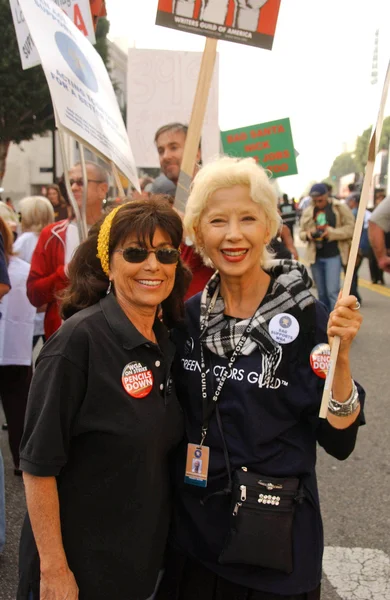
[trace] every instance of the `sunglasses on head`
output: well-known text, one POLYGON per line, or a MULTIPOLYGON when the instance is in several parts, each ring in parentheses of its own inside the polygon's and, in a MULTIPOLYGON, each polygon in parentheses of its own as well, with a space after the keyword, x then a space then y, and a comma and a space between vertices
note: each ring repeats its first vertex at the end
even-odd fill
POLYGON ((180 250, 173 248, 160 248, 156 250, 149 250, 146 248, 139 247, 133 246, 135 247, 129 247, 122 249, 116 251, 120 252, 125 260, 130 263, 141 263, 145 261, 150 253, 154 253, 158 261, 162 264, 176 264, 179 260, 180 254, 180 250))

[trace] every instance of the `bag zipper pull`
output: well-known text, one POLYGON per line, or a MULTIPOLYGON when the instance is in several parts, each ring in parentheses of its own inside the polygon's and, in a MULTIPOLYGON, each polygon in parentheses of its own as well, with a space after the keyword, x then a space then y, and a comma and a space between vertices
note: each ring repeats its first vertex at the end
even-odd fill
POLYGON ((245 485, 241 485, 240 487, 241 493, 241 500, 242 502, 246 501, 246 493, 247 489, 245 485))
POLYGON ((237 516, 239 508, 243 505, 241 504, 243 503, 237 502, 235 505, 233 512, 233 516, 237 516))

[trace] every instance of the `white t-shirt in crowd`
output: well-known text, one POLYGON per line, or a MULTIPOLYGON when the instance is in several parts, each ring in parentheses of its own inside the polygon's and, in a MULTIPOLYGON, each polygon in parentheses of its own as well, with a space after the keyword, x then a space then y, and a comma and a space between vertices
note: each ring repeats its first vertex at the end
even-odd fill
POLYGON ((31 365, 32 359, 32 344, 34 329, 34 321, 36 313, 36 308, 31 305, 27 297, 26 290, 26 284, 30 268, 28 263, 15 256, 11 256, 8 268, 8 272, 11 284, 11 289, 2 299, 0 303, 0 365, 31 365))
MULTIPOLYGON (((24 232, 18 237, 14 243, 13 248, 19 258, 31 264, 32 256, 39 238, 39 233, 31 232, 24 232)), ((39 336, 44 335, 44 322, 45 312, 37 313, 35 319, 34 332, 34 336, 39 336)))
POLYGON ((65 248, 65 265, 67 265, 71 260, 75 251, 80 243, 79 234, 78 229, 76 223, 72 221, 69 224, 66 231, 65 248))

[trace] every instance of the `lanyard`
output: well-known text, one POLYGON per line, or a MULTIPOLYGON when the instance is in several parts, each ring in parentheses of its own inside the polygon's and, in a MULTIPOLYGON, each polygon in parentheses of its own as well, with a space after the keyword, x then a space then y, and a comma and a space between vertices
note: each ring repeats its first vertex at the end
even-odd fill
MULTIPOLYGON (((200 342, 201 370, 201 386, 203 409, 203 420, 201 441, 199 446, 202 446, 206 437, 210 419, 216 407, 220 394, 225 383, 237 358, 250 334, 252 329, 252 325, 256 312, 256 310, 247 327, 241 337, 231 357, 227 367, 222 375, 212 398, 211 404, 208 403, 206 369, 205 359, 203 350, 202 341, 200 342)), ((219 290, 218 287, 212 299, 208 310, 204 318, 202 333, 206 330, 208 324, 209 316, 214 306, 218 295, 219 290)))

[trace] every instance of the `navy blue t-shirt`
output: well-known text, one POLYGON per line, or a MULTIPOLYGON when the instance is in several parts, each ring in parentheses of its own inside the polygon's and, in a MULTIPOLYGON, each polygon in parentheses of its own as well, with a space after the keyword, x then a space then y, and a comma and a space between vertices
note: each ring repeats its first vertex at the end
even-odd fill
POLYGON ((5 284, 9 286, 11 286, 8 274, 7 265, 4 249, 4 243, 3 238, 1 232, 0 235, 0 283, 5 284))
MULTIPOLYGON (((283 595, 300 594, 314 589, 320 584, 323 547, 323 535, 315 470, 317 441, 329 452, 340 459, 346 458, 354 447, 358 425, 364 422, 363 412, 354 425, 344 431, 336 430, 318 416, 325 381, 315 375, 310 366, 310 350, 319 343, 327 343, 326 327, 328 318, 325 308, 317 301, 302 312, 297 306, 288 311, 296 317, 301 330, 296 340, 283 346, 283 355, 271 388, 262 377, 262 355, 258 349, 249 356, 239 356, 222 390, 218 404, 232 471, 245 466, 251 471, 264 475, 279 477, 299 477, 304 485, 305 499, 295 510, 293 539, 294 569, 290 575, 275 570, 243 565, 220 565, 218 559, 229 531, 231 508, 231 496, 224 494, 212 495, 227 488, 228 478, 222 441, 215 414, 211 418, 205 444, 210 447, 209 475, 207 489, 184 484, 186 442, 200 443, 202 420, 202 402, 200 378, 200 357, 199 336, 200 294, 187 301, 187 323, 185 328, 175 331, 174 338, 177 348, 175 378, 178 396, 185 414, 187 439, 177 453, 175 467, 176 499, 171 538, 172 545, 181 552, 199 561, 215 573, 228 580, 252 589, 283 595), (210 496, 205 503, 201 502, 206 496, 210 496)), ((205 350, 207 368, 207 389, 210 399, 219 380, 229 361, 205 350)), ((361 402, 365 393, 359 387, 361 402)))

